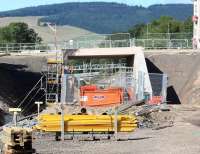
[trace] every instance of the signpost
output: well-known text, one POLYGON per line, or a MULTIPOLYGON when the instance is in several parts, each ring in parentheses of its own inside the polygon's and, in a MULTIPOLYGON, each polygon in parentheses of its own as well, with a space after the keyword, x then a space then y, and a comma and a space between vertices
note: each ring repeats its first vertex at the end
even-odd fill
POLYGON ((38 118, 40 114, 40 105, 44 104, 42 103, 44 102, 35 102, 36 106, 37 104, 38 114, 38 118))
POLYGON ((9 112, 12 112, 13 114, 13 121, 16 128, 17 125, 17 115, 20 111, 21 113, 21 108, 9 108, 9 112))

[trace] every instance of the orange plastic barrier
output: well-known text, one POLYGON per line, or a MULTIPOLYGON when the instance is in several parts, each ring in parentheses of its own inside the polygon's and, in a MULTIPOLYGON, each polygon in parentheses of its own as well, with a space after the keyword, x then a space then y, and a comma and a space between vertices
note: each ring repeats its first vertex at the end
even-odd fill
POLYGON ((81 88, 81 104, 82 106, 95 107, 99 107, 110 106, 117 105, 123 102, 123 90, 120 88, 115 88, 103 89, 91 90, 93 89, 87 90, 82 90, 85 88, 81 88))
POLYGON ((88 91, 92 91, 97 90, 97 86, 95 85, 87 85, 85 86, 81 86, 80 89, 81 92, 88 91))
POLYGON ((128 88, 127 91, 128 96, 129 100, 136 100, 134 90, 133 88, 128 88))
POLYGON ((161 96, 153 96, 151 100, 149 100, 149 104, 161 104, 163 99, 163 97, 161 96))

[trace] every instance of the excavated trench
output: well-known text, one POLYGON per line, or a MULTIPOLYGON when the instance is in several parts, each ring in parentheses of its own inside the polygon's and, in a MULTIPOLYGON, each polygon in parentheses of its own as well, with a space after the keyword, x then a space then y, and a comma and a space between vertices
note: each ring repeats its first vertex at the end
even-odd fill
MULTIPOLYGON (((188 103, 195 104, 199 103, 200 95, 200 64, 200 53, 189 53, 177 54, 179 53, 172 54, 164 53, 160 54, 150 53, 145 53, 146 60, 148 69, 150 73, 164 73, 168 74, 168 80, 169 78, 167 93, 167 101, 171 104, 182 104, 188 103)), ((1 125, 8 120, 8 116, 7 111, 8 107, 17 107, 26 95, 37 82, 41 77, 41 71, 46 62, 45 57, 23 57, 11 56, 9 57, 0 57, 0 120, 0 125, 1 125)), ((41 92, 30 101, 25 101, 22 106, 28 111, 24 114, 30 114, 35 112, 35 108, 34 101, 43 96, 44 92, 41 92)), ((32 95, 26 100, 30 100, 33 95, 32 95)))
MULTIPOLYGON (((0 60, 0 118, 1 116, 0 125, 1 125, 5 122, 9 121, 10 114, 9 116, 8 112, 8 108, 11 107, 18 107, 19 105, 28 93, 38 81, 41 77, 42 76, 41 71, 42 66, 44 61, 43 58, 39 58, 25 57, 20 58, 18 57, 1 57, 0 60)), ((36 87, 36 88, 33 92, 24 102, 20 107, 21 107, 27 111, 22 113, 25 114, 30 114, 34 112, 35 112, 36 108, 34 104, 34 101, 40 98, 42 99, 45 97, 42 97, 44 93, 45 92, 41 91, 35 97, 34 93, 41 87, 36 87)))

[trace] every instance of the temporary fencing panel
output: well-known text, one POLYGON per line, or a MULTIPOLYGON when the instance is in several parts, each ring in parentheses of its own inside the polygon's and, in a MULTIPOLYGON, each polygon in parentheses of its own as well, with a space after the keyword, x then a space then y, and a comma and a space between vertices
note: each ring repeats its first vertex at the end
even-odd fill
POLYGON ((138 72, 137 76, 138 74, 137 87, 137 97, 136 95, 137 99, 137 100, 141 100, 144 99, 144 74, 145 76, 144 72, 138 72))
POLYGON ((152 87, 153 92, 152 99, 148 102, 151 104, 159 104, 165 102, 166 102, 167 85, 167 76, 166 74, 150 73, 149 75, 152 87))
POLYGON ((139 73, 138 80, 136 80, 135 73, 132 68, 128 67, 109 64, 101 65, 95 64, 85 68, 81 64, 81 67, 73 67, 74 69, 73 74, 68 74, 65 84, 67 91, 66 89, 65 103, 70 104, 74 104, 79 102, 83 105, 92 106, 100 106, 118 104, 123 103, 134 102, 139 98, 143 97, 144 87, 144 76, 139 73))

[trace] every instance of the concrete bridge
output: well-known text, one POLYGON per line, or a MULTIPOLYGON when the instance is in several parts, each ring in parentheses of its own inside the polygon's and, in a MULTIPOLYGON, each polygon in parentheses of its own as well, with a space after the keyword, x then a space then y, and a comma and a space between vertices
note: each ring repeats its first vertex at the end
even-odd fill
POLYGON ((151 97, 152 95, 152 88, 146 63, 144 53, 144 49, 139 47, 120 47, 116 48, 91 48, 75 49, 71 49, 65 50, 64 59, 66 61, 72 59, 88 59, 86 60, 99 59, 101 58, 106 59, 110 59, 108 58, 117 59, 124 58, 126 61, 127 67, 132 67, 134 70, 134 76, 136 80, 137 88, 138 90, 142 83, 144 80, 144 89, 142 89, 142 95, 140 96, 142 100, 144 92, 146 92, 150 94, 151 97), (141 78, 143 78, 143 81, 140 82, 141 78), (142 73, 142 76, 139 74, 142 73))

